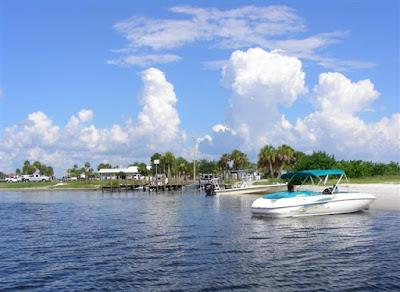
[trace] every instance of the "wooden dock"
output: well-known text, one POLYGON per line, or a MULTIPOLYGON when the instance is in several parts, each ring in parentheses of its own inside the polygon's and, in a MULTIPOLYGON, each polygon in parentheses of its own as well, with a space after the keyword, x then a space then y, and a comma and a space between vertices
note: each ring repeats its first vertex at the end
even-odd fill
POLYGON ((172 183, 161 184, 159 183, 158 185, 152 184, 147 181, 129 180, 110 180, 103 183, 101 188, 103 192, 110 192, 133 191, 140 191, 147 192, 154 191, 175 191, 183 189, 187 182, 179 181, 181 182, 175 181, 170 182, 172 183))

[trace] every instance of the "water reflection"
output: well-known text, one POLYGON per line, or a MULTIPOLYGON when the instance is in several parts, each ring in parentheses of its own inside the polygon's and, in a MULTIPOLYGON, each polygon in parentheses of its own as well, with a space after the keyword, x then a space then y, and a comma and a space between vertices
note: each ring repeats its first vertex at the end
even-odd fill
POLYGON ((19 289, 32 288, 54 290, 113 289, 149 290, 172 289, 195 290, 204 289, 281 290, 352 289, 369 290, 378 287, 392 288, 400 281, 398 270, 399 252, 399 213, 378 211, 343 215, 271 219, 253 217, 249 209, 256 196, 223 196, 209 197, 196 193, 103 193, 90 192, 28 193, 1 193, 0 205, 0 258, 4 259, 0 268, 0 289, 19 289))

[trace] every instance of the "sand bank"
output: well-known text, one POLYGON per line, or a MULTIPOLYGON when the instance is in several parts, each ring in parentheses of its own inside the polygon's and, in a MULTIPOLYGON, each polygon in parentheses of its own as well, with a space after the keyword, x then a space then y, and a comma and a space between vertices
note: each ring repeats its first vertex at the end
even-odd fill
POLYGON ((344 184, 340 186, 343 191, 347 191, 347 187, 349 191, 362 192, 369 193, 375 195, 377 199, 371 204, 371 209, 381 209, 400 210, 400 184, 392 184, 388 183, 386 184, 344 184))

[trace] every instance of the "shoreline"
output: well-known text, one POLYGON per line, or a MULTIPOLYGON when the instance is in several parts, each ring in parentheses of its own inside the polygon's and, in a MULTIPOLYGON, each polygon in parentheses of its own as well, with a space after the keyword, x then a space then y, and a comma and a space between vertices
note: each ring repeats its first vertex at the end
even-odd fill
MULTIPOLYGON (((341 185, 343 191, 349 191, 369 193, 375 196, 376 200, 372 203, 370 208, 373 209, 396 210, 400 211, 400 183, 371 183, 363 184, 345 184, 341 185)), ((102 192, 101 186, 89 187, 48 187, 36 187, 14 188, 0 188, 0 191, 23 192, 52 192, 71 191, 75 191, 102 192)), ((239 195, 240 196, 249 196, 249 194, 239 195)))
POLYGON ((101 187, 97 187, 79 188, 69 187, 61 188, 37 187, 27 187, 23 188, 0 188, 0 191, 101 191, 101 187))

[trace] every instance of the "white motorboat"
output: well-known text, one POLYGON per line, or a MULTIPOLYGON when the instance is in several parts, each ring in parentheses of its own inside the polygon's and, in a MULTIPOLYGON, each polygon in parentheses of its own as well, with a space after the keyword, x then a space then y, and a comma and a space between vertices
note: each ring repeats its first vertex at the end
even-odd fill
POLYGON ((297 172, 287 173, 281 176, 282 179, 289 179, 287 191, 268 194, 254 201, 251 207, 253 214, 258 214, 267 215, 273 217, 291 217, 350 213, 360 211, 368 208, 371 203, 377 198, 369 193, 344 192, 339 190, 338 186, 342 178, 347 178, 343 170, 334 169, 328 170, 310 170, 297 172), (295 186, 301 181, 300 185, 304 185, 309 179, 313 186, 310 190, 300 190, 294 191, 295 186), (334 187, 326 188, 326 184, 330 176, 340 176, 334 187), (322 185, 324 189, 322 192, 315 190, 322 185), (319 180, 317 185, 313 184, 315 179, 319 180))
POLYGON ((261 194, 270 193, 286 189, 286 185, 285 183, 281 183, 265 185, 255 185, 245 181, 244 181, 234 185, 230 188, 223 189, 216 183, 214 183, 214 190, 215 194, 220 195, 224 195, 245 194, 261 194))

